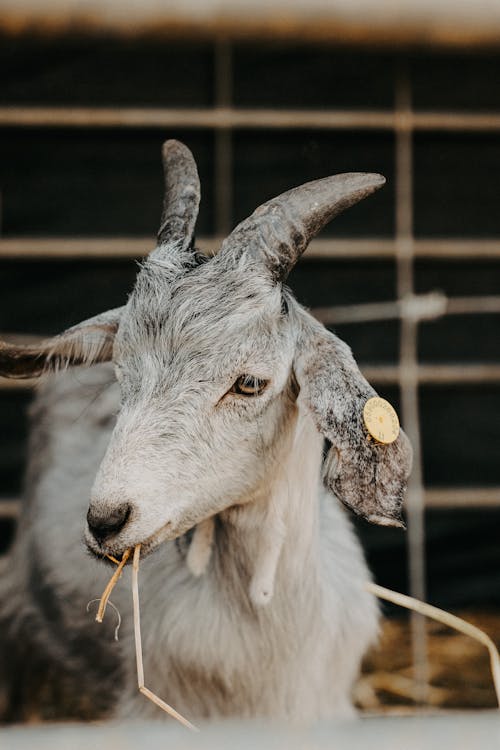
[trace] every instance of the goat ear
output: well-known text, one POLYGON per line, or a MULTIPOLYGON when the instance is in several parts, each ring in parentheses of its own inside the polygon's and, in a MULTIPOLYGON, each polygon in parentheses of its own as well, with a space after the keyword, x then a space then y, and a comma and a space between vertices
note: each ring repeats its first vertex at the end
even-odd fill
POLYGON ((309 410, 318 429, 331 444, 324 466, 324 481, 328 488, 346 505, 369 521, 381 525, 404 526, 401 517, 402 501, 411 467, 412 451, 408 438, 402 431, 392 444, 381 444, 371 440, 364 424, 363 411, 366 401, 377 394, 361 374, 348 346, 318 323, 312 321, 303 331, 299 340, 294 370, 300 389, 299 399, 309 410))
POLYGON ((34 345, 17 345, 0 341, 0 375, 12 378, 31 378, 40 376, 43 372, 75 365, 88 365, 100 362, 109 361, 112 357, 113 343, 123 308, 118 308, 106 312, 85 321, 52 338, 34 345))

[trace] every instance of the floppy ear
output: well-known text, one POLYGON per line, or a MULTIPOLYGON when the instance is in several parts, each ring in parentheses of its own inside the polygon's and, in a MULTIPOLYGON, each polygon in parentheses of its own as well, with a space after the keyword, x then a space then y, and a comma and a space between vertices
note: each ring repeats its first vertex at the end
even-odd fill
POLYGON ((123 308, 117 308, 96 316, 73 327, 59 335, 38 344, 21 346, 0 341, 0 375, 12 378, 30 378, 37 377, 47 370, 55 370, 73 365, 90 364, 107 361, 112 358, 113 343, 123 308))
POLYGON ((404 526, 401 517, 402 501, 411 467, 412 451, 408 438, 402 431, 392 444, 382 444, 371 440, 364 424, 363 409, 367 400, 377 395, 361 373, 348 346, 316 321, 310 320, 303 328, 299 339, 294 369, 300 389, 299 398, 310 411, 318 429, 331 444, 324 466, 324 481, 328 488, 346 505, 369 521, 381 525, 404 526))

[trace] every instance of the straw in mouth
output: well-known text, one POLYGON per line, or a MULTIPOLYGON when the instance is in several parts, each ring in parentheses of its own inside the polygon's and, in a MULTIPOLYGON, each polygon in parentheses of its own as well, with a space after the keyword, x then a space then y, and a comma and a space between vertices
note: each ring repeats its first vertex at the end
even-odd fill
MULTIPOLYGON (((198 732, 198 728, 168 704, 146 687, 145 682, 143 661, 140 619, 140 608, 138 578, 141 544, 137 544, 133 551, 132 580, 132 590, 134 621, 134 633, 138 688, 140 693, 172 717, 191 730, 198 732)), ((107 557, 118 566, 117 567, 107 585, 101 597, 96 619, 97 622, 102 622, 106 609, 112 591, 117 583, 132 552, 131 547, 124 552, 120 561, 111 556, 107 557)))

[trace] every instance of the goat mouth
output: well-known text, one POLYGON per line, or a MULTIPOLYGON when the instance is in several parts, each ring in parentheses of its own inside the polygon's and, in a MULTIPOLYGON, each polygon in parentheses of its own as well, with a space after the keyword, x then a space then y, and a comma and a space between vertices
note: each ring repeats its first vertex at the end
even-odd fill
MULTIPOLYGON (((85 544, 90 555, 96 558, 100 561, 114 567, 121 561, 123 555, 127 549, 133 550, 137 543, 141 545, 140 555, 142 559, 154 552, 165 542, 176 540, 194 528, 197 525, 191 521, 187 523, 175 525, 173 521, 169 521, 148 537, 141 541, 113 545, 111 540, 109 544, 97 545, 94 539, 89 535, 85 535, 85 544)), ((132 564, 133 556, 131 553, 126 563, 127 566, 132 564)))
POLYGON ((141 557, 144 557, 152 552, 164 542, 172 540, 180 536, 182 532, 173 531, 173 524, 170 520, 159 529, 140 543, 141 547, 141 557))
MULTIPOLYGON (((116 544, 115 546, 111 540, 110 543, 97 546, 94 540, 88 537, 85 540, 86 545, 89 552, 100 560, 111 565, 116 565, 116 562, 121 560, 122 556, 127 549, 133 549, 137 544, 141 544, 141 559, 148 555, 161 545, 163 542, 172 540, 182 535, 185 531, 174 529, 172 521, 169 521, 148 537, 142 541, 133 542, 129 544, 116 544)), ((129 565, 132 561, 132 556, 130 556, 126 564, 129 565)))

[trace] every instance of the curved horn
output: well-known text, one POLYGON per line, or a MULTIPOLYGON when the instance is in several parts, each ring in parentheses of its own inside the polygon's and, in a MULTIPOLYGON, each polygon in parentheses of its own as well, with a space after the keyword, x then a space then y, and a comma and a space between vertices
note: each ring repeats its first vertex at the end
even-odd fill
POLYGON ((283 281, 306 248, 311 239, 329 222, 340 213, 377 190, 386 182, 382 175, 366 173, 345 173, 313 181, 292 189, 265 203, 255 210, 253 214, 238 225, 222 244, 221 253, 239 256, 245 252, 249 252, 262 259, 276 281, 283 281))
POLYGON ((162 146, 162 154, 165 184, 165 188, 161 224, 157 236, 159 245, 167 243, 179 243, 180 250, 186 250, 192 242, 200 199, 200 186, 198 172, 194 158, 190 150, 183 144, 175 140, 167 140, 162 146))

